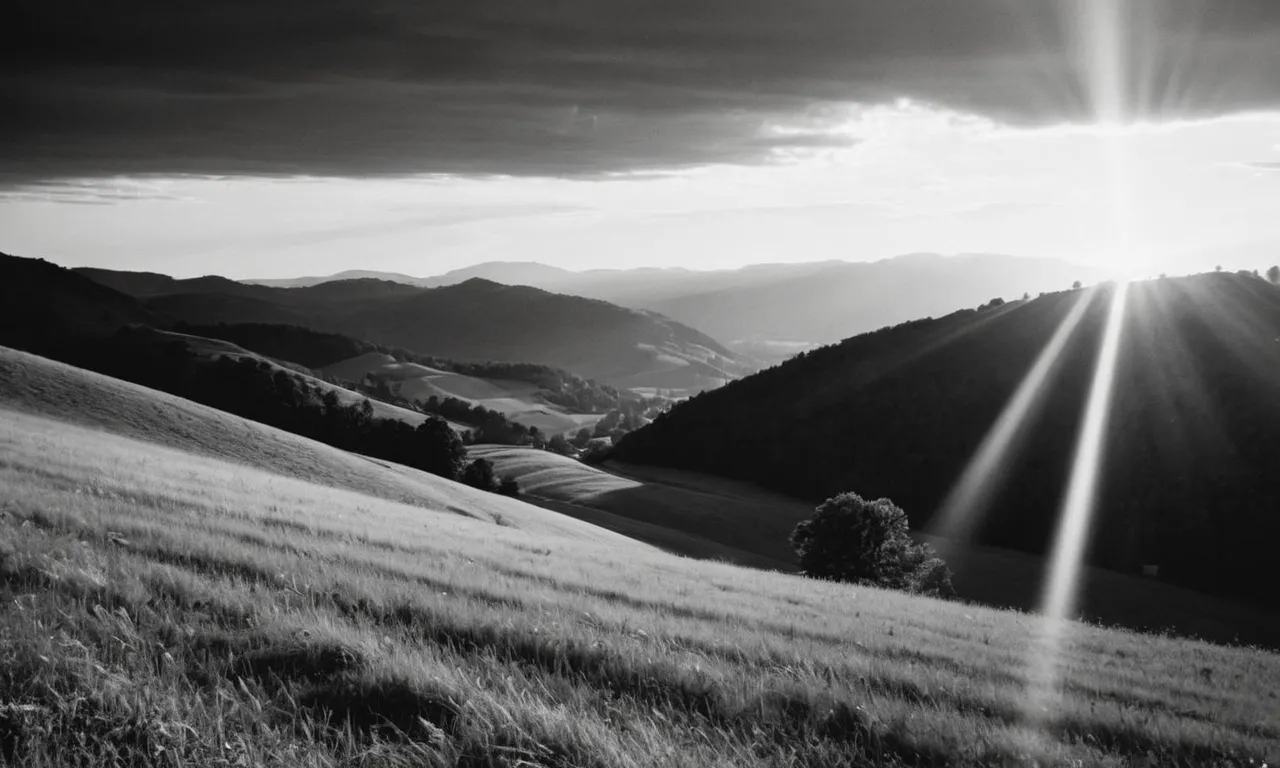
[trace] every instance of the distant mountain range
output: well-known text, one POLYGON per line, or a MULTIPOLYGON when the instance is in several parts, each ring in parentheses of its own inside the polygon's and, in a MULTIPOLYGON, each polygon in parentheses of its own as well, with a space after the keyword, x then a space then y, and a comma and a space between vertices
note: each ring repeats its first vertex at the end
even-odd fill
POLYGON ((725 342, 732 349, 767 359, 781 359, 801 348, 829 343, 860 333, 915 318, 945 314, 998 297, 1008 299, 1065 289, 1078 280, 1090 284, 1105 277, 1102 271, 1057 260, 986 254, 957 255, 912 254, 874 262, 833 261, 789 264, 760 264, 732 270, 643 269, 570 271, 533 262, 489 262, 427 278, 414 278, 399 274, 362 272, 274 281, 248 281, 259 285, 308 286, 354 277, 377 277, 423 287, 441 287, 479 278, 510 285, 522 285, 603 300, 623 306, 654 311, 698 329, 725 342))
MULTIPOLYGON (((1280 288, 1255 277, 1226 273, 1134 283, 1129 293, 1105 447, 1093 550, 1096 564, 1136 574, 1144 564, 1158 564, 1161 578, 1205 591, 1251 598, 1280 608, 1272 571, 1274 541, 1280 540, 1280 480, 1275 462, 1280 453, 1280 288)), ((688 400, 622 441, 615 454, 619 460, 668 466, 751 481, 813 501, 850 490, 869 498, 887 496, 906 509, 914 526, 927 530, 945 497, 1048 341, 1076 303, 1093 294, 1070 291, 862 334, 688 400)), ((1008 477, 975 533, 981 543, 1043 553, 1055 526, 1107 312, 1109 289, 1101 288, 1091 301, 1054 374, 1044 385, 1044 405, 1029 419, 1024 441, 988 473, 1008 477)))
POLYGON ((438 288, 425 288, 388 280, 365 278, 323 282, 291 288, 246 284, 214 276, 180 280, 162 275, 81 268, 77 274, 139 299, 149 309, 170 318, 199 325, 226 323, 279 323, 299 325, 408 349, 423 354, 463 361, 491 360, 542 363, 620 387, 695 390, 717 386, 754 369, 751 360, 732 352, 707 335, 653 312, 622 308, 603 301, 553 293, 531 287, 504 285, 477 278, 438 288))

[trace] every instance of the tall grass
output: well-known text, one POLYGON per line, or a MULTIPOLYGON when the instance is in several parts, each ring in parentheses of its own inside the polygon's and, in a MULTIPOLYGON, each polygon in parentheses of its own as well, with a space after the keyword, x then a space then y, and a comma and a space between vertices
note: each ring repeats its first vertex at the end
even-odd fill
POLYGON ((0 411, 0 765, 602 766, 1127 765, 1254 765, 1280 756, 1280 658, 1264 652, 1075 625, 1066 645, 1060 705, 1034 722, 1024 717, 1025 677, 1038 630, 1036 618, 679 558, 627 541, 568 536, 380 499, 13 412, 0 411))

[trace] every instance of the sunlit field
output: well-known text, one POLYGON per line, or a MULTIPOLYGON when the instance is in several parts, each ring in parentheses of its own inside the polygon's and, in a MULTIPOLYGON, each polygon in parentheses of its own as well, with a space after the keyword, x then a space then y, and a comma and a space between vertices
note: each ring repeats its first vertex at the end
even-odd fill
MULTIPOLYGON (((1040 622, 1034 617, 679 558, 566 518, 559 529, 534 524, 545 512, 506 499, 529 518, 459 514, 428 503, 407 504, 66 423, 33 412, 38 395, 27 394, 25 412, 0 410, 0 761, 8 765, 429 765, 645 766, 650 765, 1070 765, 1257 765, 1280 747, 1280 658, 1264 652, 1070 625, 1060 647, 1062 697, 1030 721, 1024 706, 1040 622)), ((157 397, 151 404, 156 439, 182 402, 157 397)))
MULTIPOLYGON (((812 515, 814 505, 746 483, 677 469, 609 462, 597 467, 545 451, 510 446, 480 445, 470 448, 471 455, 492 460, 499 474, 517 477, 528 501, 683 555, 781 571, 797 569, 787 538, 796 524, 812 515)), ((1095 567, 1082 568, 1078 612, 1092 622, 1193 637, 1224 643, 1280 647, 1280 619, 1252 606, 1199 593, 1167 583, 1095 567)), ((917 534, 946 555, 953 570, 955 587, 963 600, 1036 612, 1048 569, 1044 558, 1016 551, 977 545, 961 545, 940 536, 917 534)))

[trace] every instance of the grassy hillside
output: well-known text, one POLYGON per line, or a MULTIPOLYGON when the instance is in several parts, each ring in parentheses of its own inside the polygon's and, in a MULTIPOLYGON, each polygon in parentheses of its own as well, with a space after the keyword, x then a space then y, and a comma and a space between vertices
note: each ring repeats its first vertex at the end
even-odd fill
MULTIPOLYGON (((682 403, 621 442, 617 458, 749 480, 814 502, 847 490, 872 498, 887 496, 906 509, 914 525, 926 531, 944 499, 1049 340, 1079 300, 1089 302, 1079 326, 1062 350, 1040 407, 1029 415, 1023 437, 999 468, 1005 479, 976 532, 978 542, 1036 553, 1046 550, 1059 509, 1111 294, 1106 290, 1076 291, 894 327, 846 340, 682 403)), ((1211 593, 1247 598, 1280 609, 1269 564, 1273 542, 1280 537, 1280 488, 1273 468, 1280 441, 1280 289, 1254 277, 1214 274, 1134 284, 1129 288, 1091 553, 1096 564, 1136 574, 1144 564, 1159 564, 1162 579, 1211 593)))
MULTIPOLYGON (((326 766, 457 765, 627 766, 1102 765, 1246 765, 1274 758, 1280 739, 1280 663, 1275 655, 1072 625, 1062 646, 1064 683, 1048 709, 1026 712, 1028 662, 1042 652, 1034 618, 669 556, 626 542, 589 541, 411 506, 56 422, 47 417, 5 412, 0 427, 0 764, 40 768, 73 764, 326 766)), ((76 404, 62 403, 61 416, 79 418, 76 404)))
MULTIPOLYGON (((516 477, 527 500, 682 555, 783 571, 796 570, 788 536, 796 524, 812 516, 814 505, 749 484, 675 469, 608 462, 600 468, 535 449, 483 445, 470 448, 469 455, 490 459, 499 473, 516 477)), ((1090 621, 1105 624, 1280 649, 1280 617, 1241 603, 1216 598, 1150 579, 1130 576, 1098 568, 1088 568, 1081 586, 1079 612, 1090 621)), ((916 534, 945 555, 954 572, 954 584, 961 599, 994 606, 1036 611, 1041 597, 1045 566, 1043 559, 1010 550, 980 546, 961 546, 938 537, 916 534)))
POLYGON ((288 477, 386 499, 488 520, 501 519, 521 528, 558 531, 571 536, 616 539, 611 533, 577 524, 532 506, 402 466, 357 455, 151 389, 20 352, 0 347, 0 404, 5 419, 15 419, 19 413, 56 419, 67 425, 63 431, 72 434, 69 424, 100 430, 288 477))
POLYGON ((432 397, 443 399, 453 397, 500 413, 513 422, 536 428, 545 434, 558 434, 594 425, 603 415, 574 413, 568 409, 548 403, 541 396, 543 390, 534 383, 519 381, 483 378, 399 361, 389 355, 381 353, 367 353, 358 357, 341 361, 320 370, 324 373, 347 381, 361 381, 367 374, 387 379, 396 394, 411 401, 425 401, 432 397))

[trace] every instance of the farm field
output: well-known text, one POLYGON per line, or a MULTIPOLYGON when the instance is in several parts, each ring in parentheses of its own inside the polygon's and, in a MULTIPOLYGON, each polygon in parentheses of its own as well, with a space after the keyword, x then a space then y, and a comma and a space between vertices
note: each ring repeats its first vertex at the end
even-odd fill
POLYGON ((557 434, 592 426, 601 419, 601 415, 572 413, 561 407, 544 402, 538 395, 539 390, 536 385, 526 382, 482 378, 444 371, 413 363, 398 362, 390 354, 368 353, 325 367, 324 372, 342 379, 358 381, 371 372, 387 376, 397 383, 397 393, 411 400, 426 400, 433 396, 441 398, 454 397, 501 413, 513 422, 536 428, 545 434, 557 434))
MULTIPOLYGON (((743 565, 788 571, 795 568, 787 538, 794 525, 812 515, 813 505, 749 484, 680 470, 611 462, 599 468, 543 451, 503 446, 474 446, 470 454, 492 460, 498 473, 516 476, 529 500, 685 556, 726 560, 743 565)), ((1115 626, 1173 632, 1226 643, 1235 642, 1280 648, 1280 618, 1244 604, 1233 603, 1157 581, 1090 567, 1082 587, 1081 611, 1089 620, 1115 626)), ((918 535, 942 553, 955 573, 954 585, 962 598, 993 606, 1034 610, 1040 597, 1043 563, 1039 558, 1009 550, 977 546, 960 549, 937 537, 918 535)))
POLYGON ((1246 764, 1273 754, 1280 741, 1280 658, 1264 652, 1073 625, 1062 648, 1064 684, 1048 711, 1026 713, 1025 669, 1039 651, 1037 619, 1029 616, 675 557, 620 538, 578 537, 402 504, 14 411, 1 415, 0 654, 6 764, 40 766, 118 759, 137 765, 737 765, 1125 765, 1150 756, 1158 764, 1246 764))

